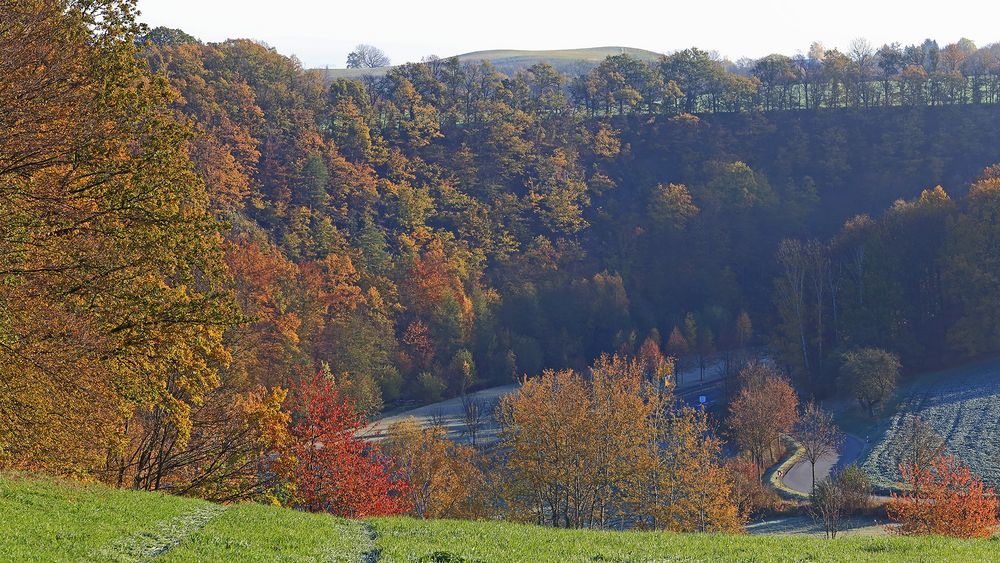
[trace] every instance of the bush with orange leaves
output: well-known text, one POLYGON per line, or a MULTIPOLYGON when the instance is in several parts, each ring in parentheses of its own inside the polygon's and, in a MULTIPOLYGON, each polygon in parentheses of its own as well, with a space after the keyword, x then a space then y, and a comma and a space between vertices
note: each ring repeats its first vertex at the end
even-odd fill
POLYGON ((890 519, 900 525, 892 530, 902 535, 919 535, 930 534, 962 538, 987 538, 993 535, 998 527, 997 509, 998 502, 992 488, 985 487, 980 477, 973 475, 969 468, 950 456, 943 455, 933 460, 928 468, 911 465, 901 467, 904 485, 910 490, 903 494, 894 494, 886 509, 890 519))

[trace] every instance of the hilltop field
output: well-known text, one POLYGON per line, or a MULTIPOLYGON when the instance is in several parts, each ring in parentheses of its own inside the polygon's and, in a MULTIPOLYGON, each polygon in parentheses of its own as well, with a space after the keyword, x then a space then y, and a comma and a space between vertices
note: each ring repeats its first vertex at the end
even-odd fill
POLYGON ((3 517, 3 532, 0 536, 0 559, 44 561, 247 561, 619 561, 666 559, 766 561, 839 560, 843 561, 984 560, 994 557, 1000 547, 998 539, 967 541, 930 537, 917 538, 853 536, 835 540, 798 536, 718 535, 562 530, 502 522, 479 522, 385 518, 355 521, 253 504, 218 505, 198 500, 153 493, 114 490, 102 486, 33 479, 18 475, 0 475, 0 513, 3 517))
MULTIPOLYGON (((663 54, 646 50, 627 47, 608 46, 588 48, 553 50, 514 50, 510 49, 478 51, 456 55, 459 61, 465 63, 475 63, 479 61, 488 61, 499 71, 509 73, 541 63, 549 64, 561 72, 573 74, 584 73, 595 67, 608 56, 626 54, 638 60, 649 62, 656 62, 663 54)), ((384 76, 395 66, 376 68, 334 68, 318 69, 326 81, 342 78, 354 79, 366 76, 384 76)))

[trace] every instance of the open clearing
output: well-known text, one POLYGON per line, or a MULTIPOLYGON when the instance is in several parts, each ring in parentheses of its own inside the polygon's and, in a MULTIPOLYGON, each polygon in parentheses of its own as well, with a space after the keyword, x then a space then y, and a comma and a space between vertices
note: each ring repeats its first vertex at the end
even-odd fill
POLYGON ((877 486, 887 488, 896 486, 900 478, 898 464, 901 448, 900 432, 908 416, 919 416, 928 422, 946 441, 947 451, 968 465, 990 485, 1000 488, 1000 360, 991 360, 957 368, 923 375, 901 388, 896 409, 888 421, 872 434, 872 447, 861 458, 861 466, 870 475, 877 486))
POLYGON ((720 560, 794 561, 809 560, 839 561, 988 560, 1000 550, 998 539, 964 541, 939 538, 870 537, 861 529, 855 535, 831 541, 814 537, 807 521, 772 522, 771 526, 779 535, 723 535, 561 530, 495 521, 420 520, 401 517, 355 521, 253 504, 221 506, 203 501, 146 492, 119 491, 96 485, 85 485, 0 474, 0 514, 3 518, 0 539, 0 559, 42 561, 264 561, 468 561, 720 560))

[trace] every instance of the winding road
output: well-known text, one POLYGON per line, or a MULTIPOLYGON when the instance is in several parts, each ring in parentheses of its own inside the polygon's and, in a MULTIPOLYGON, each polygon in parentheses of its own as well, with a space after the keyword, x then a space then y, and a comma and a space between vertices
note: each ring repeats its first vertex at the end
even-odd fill
MULTIPOLYGON (((820 457, 816 465, 816 480, 818 481, 830 475, 833 471, 838 470, 854 462, 864 449, 865 442, 861 439, 849 434, 845 434, 845 438, 837 452, 820 457)), ((811 493, 812 484, 811 465, 807 459, 802 459, 791 468, 782 478, 783 484, 788 488, 807 495, 811 493)))

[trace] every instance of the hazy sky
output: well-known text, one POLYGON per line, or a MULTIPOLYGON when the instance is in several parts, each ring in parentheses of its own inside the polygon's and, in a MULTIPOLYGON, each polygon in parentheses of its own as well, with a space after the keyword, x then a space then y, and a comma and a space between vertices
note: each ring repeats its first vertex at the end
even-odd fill
POLYGON ((428 54, 446 56, 484 49, 554 49, 599 46, 631 46, 665 53, 694 45, 732 58, 759 57, 776 51, 790 55, 806 51, 813 40, 844 49, 853 38, 866 37, 877 46, 887 42, 917 43, 930 36, 943 45, 967 36, 981 46, 1000 40, 1000 3, 995 0, 906 1, 888 0, 793 1, 779 0, 591 1, 503 0, 480 3, 467 0, 332 0, 138 0, 144 23, 180 28, 207 42, 241 37, 262 40, 287 55, 296 54, 307 67, 343 67, 348 52, 361 41, 379 46, 396 62, 416 61, 428 54))

